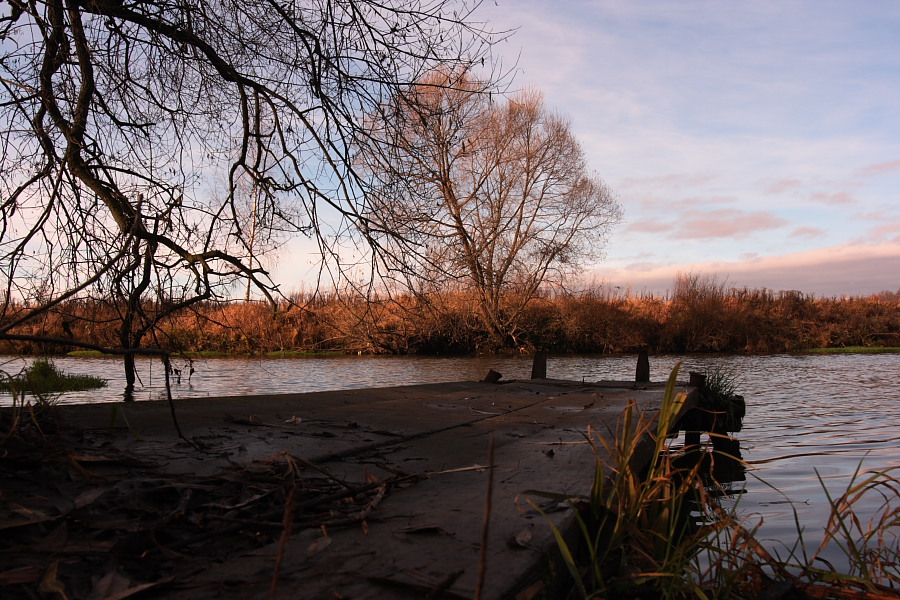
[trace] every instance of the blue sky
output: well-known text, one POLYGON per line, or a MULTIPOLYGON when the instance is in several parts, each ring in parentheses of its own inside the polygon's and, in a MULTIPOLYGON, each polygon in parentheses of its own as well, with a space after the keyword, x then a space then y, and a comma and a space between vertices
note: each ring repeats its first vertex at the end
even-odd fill
POLYGON ((629 1, 487 0, 476 14, 495 30, 519 29, 495 51, 507 66, 516 63, 515 87, 532 85, 544 91, 546 105, 568 116, 587 153, 590 164, 616 193, 627 219, 610 236, 605 260, 587 273, 594 281, 660 292, 670 287, 676 272, 714 273, 731 285, 796 290, 825 296, 900 290, 900 2, 884 0, 848 1, 629 1))
MULTIPOLYGON (((900 2, 893 0, 720 0, 485 0, 474 15, 494 30, 518 30, 494 52, 507 68, 515 64, 513 89, 531 85, 544 91, 546 105, 570 118, 573 131, 582 142, 590 164, 615 192, 626 218, 610 235, 604 261, 586 270, 586 281, 664 294, 678 272, 713 274, 731 286, 791 290, 826 296, 859 295, 900 290, 900 2)), ((314 248, 297 249, 273 265, 274 276, 292 290, 299 270, 313 274, 319 262, 314 248)))

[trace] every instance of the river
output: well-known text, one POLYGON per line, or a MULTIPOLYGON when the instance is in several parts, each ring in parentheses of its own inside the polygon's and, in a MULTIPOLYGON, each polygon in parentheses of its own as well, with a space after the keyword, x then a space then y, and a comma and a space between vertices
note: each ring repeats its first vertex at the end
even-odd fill
MULTIPOLYGON (((810 550, 815 549, 830 511, 822 482, 833 496, 839 496, 856 470, 884 470, 900 466, 900 354, 844 354, 838 355, 696 356, 651 356, 651 379, 662 382, 680 360, 684 380, 688 371, 721 368, 738 376, 740 392, 746 397, 748 408, 740 438, 741 452, 750 469, 735 500, 750 525, 761 523, 759 533, 769 549, 782 552, 798 539, 795 511, 810 550)), ((172 390, 176 398, 312 391, 480 379, 491 369, 501 372, 505 379, 528 378, 532 359, 525 357, 435 358, 411 357, 338 357, 290 359, 203 359, 192 362, 176 361, 172 365, 182 371, 172 390)), ((552 378, 589 381, 634 379, 635 357, 574 356, 549 358, 547 375, 552 378)), ((60 398, 61 403, 120 400, 124 384, 120 360, 64 357, 54 361, 66 372, 94 374, 109 379, 109 386, 103 390, 68 394, 60 398)), ((160 399, 165 386, 159 361, 140 360, 141 385, 135 394, 138 400, 160 399)), ((0 359, 0 369, 13 374, 23 366, 19 358, 0 359)), ((858 506, 858 515, 866 520, 878 507, 871 499, 858 506)), ((9 404, 9 398, 0 397, 0 404, 9 404)), ((833 561, 840 557, 825 553, 833 561)))

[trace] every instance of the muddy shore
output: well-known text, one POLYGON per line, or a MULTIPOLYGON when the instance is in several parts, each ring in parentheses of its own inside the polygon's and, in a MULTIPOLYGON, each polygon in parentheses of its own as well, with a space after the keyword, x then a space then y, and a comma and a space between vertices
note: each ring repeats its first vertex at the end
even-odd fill
POLYGON ((77 598, 468 598, 500 599, 537 597, 556 547, 547 519, 551 518, 564 530, 574 526, 573 512, 562 499, 588 493, 597 458, 585 436, 589 428, 611 437, 620 414, 632 402, 651 413, 661 406, 664 384, 532 380, 491 383, 463 382, 299 394, 175 400, 178 434, 167 402, 58 406, 58 430, 7 439, 0 462, 2 485, 0 596, 25 598, 41 591, 77 598))

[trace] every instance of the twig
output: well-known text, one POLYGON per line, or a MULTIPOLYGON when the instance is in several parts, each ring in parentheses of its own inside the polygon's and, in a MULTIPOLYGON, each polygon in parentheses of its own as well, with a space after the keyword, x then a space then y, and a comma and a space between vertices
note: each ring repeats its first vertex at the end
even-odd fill
POLYGON ((170 361, 169 354, 167 353, 162 356, 165 373, 165 385, 167 398, 173 423, 179 438, 186 442, 194 448, 200 451, 201 447, 193 441, 185 437, 178 422, 171 390, 170 379, 170 361))
MULTIPOLYGON (((246 526, 243 522, 236 521, 232 524, 213 531, 207 531, 179 540, 169 543, 166 547, 170 549, 180 548, 218 536, 236 531, 246 526)), ((330 503, 354 495, 350 490, 344 490, 330 495, 314 498, 298 503, 295 510, 303 510, 317 505, 330 503)), ((282 509, 277 509, 264 512, 256 516, 261 523, 278 515, 282 509)), ((357 489, 357 493, 362 493, 379 487, 384 484, 381 482, 364 485, 357 489)), ((389 484, 405 480, 403 478, 389 480, 389 484)), ((415 475, 408 478, 414 479, 415 475)))
POLYGON ((489 440, 488 457, 488 477, 487 494, 485 502, 484 518, 483 525, 480 548, 480 555, 477 584, 475 593, 474 600, 481 600, 482 597, 487 564, 487 548, 489 533, 489 528, 492 503, 493 478, 495 465, 494 464, 494 439, 492 433, 489 440))
POLYGON ((285 504, 282 524, 283 527, 276 556, 273 574, 269 592, 269 600, 274 600, 280 569, 284 556, 285 550, 293 528, 294 514, 294 503, 297 490, 296 482, 291 489, 285 504))

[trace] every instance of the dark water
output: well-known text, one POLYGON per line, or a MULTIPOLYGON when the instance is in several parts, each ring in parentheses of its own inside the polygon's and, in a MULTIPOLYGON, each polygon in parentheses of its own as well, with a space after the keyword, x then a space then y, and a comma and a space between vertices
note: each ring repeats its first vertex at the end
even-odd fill
MULTIPOLYGON (((751 467, 737 504, 752 526, 761 521, 760 534, 771 548, 797 541, 796 512, 811 550, 816 548, 830 511, 822 481, 832 495, 839 496, 855 471, 887 470, 900 466, 900 354, 856 355, 795 356, 789 355, 651 357, 651 376, 654 381, 663 381, 680 360, 684 380, 688 371, 719 367, 739 375, 739 390, 747 399, 748 409, 740 439, 742 456, 751 467)), ((172 388, 176 397, 218 396, 342 389, 481 379, 491 367, 508 379, 529 377, 532 359, 526 357, 498 358, 339 357, 299 359, 204 359, 190 364, 177 362, 173 365, 182 370, 181 382, 172 388), (191 365, 195 370, 187 382, 191 365)), ((633 379, 635 357, 551 357, 548 364, 548 377, 574 380, 633 379)), ((111 382, 105 390, 65 395, 60 402, 118 401, 124 384, 120 361, 108 359, 60 358, 55 364, 67 372, 101 375, 111 382)), ((136 395, 139 400, 160 399, 164 386, 160 362, 140 362, 142 384, 136 395)), ((0 368, 11 374, 23 366, 15 358, 0 362, 0 368)), ((859 516, 868 520, 866 510, 876 511, 877 502, 865 501, 857 507, 859 516)), ((8 404, 9 398, 0 398, 0 403, 8 404)))

